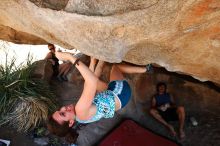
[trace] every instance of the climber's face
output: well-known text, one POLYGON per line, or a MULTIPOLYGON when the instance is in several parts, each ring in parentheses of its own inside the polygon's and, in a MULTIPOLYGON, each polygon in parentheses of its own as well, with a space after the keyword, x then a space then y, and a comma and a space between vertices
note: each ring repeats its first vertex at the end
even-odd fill
POLYGON ((60 124, 61 124, 66 121, 67 122, 69 122, 69 127, 73 127, 72 126, 74 122, 75 116, 75 106, 72 104, 68 105, 62 107, 58 110, 55 112, 54 113, 52 116, 54 120, 58 122, 60 124))

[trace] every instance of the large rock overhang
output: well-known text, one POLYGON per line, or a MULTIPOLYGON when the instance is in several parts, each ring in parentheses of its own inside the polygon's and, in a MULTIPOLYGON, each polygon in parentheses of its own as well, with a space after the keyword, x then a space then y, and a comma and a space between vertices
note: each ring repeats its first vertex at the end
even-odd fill
POLYGON ((133 4, 131 0, 113 0, 95 1, 81 0, 76 2, 72 0, 59 2, 60 1, 14 0, 3 0, 0 4, 0 21, 1 39, 18 43, 39 44, 43 44, 47 42, 53 43, 69 49, 75 48, 88 55, 110 62, 118 62, 125 61, 140 65, 144 65, 150 63, 154 63, 164 67, 170 71, 182 73, 192 76, 203 81, 211 81, 220 85, 220 52, 220 0, 194 0, 180 1, 172 0, 168 1, 160 0, 137 0, 133 4), (13 37, 9 37, 10 31, 16 35, 13 37), (9 31, 1 31, 9 29, 9 31))

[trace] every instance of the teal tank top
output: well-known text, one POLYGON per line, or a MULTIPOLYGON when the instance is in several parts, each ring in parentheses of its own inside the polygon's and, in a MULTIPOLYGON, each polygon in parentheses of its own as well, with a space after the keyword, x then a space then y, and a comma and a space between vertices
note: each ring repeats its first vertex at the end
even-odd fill
POLYGON ((80 123, 89 123, 97 121, 101 119, 102 118, 112 118, 114 116, 115 110, 115 98, 114 94, 111 90, 108 90, 101 92, 96 95, 93 101, 93 103, 96 107, 97 110, 95 115, 91 118, 88 120, 79 120, 76 116, 76 121, 80 123))

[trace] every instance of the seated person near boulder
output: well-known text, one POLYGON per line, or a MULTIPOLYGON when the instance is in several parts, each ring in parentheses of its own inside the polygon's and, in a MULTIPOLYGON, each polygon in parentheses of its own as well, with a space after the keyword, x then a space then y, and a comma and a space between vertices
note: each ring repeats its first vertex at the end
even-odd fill
POLYGON ((60 81, 68 81, 67 75, 69 72, 72 66, 72 63, 70 62, 63 62, 63 63, 59 65, 59 72, 57 76, 57 79, 60 81))
POLYGON ((52 64, 53 72, 53 76, 56 77, 59 73, 59 61, 57 57, 55 56, 55 52, 56 50, 54 45, 52 44, 48 44, 48 49, 51 51, 49 52, 48 53, 44 59, 50 61, 52 64))
POLYGON ((185 136, 184 129, 183 131, 185 116, 185 111, 183 106, 177 106, 175 105, 173 97, 168 93, 166 91, 167 87, 165 83, 161 82, 159 83, 158 83, 156 87, 157 93, 152 99, 152 103, 150 111, 150 114, 161 123, 168 128, 173 136, 176 136, 176 133, 174 128, 171 124, 167 123, 170 121, 174 121, 179 120, 179 135, 182 140, 185 136))
POLYGON ((90 66, 88 67, 82 62, 75 57, 68 53, 56 52, 56 56, 61 60, 70 61, 79 71, 84 79, 84 85, 82 93, 77 103, 68 105, 62 107, 58 110, 53 113, 49 118, 48 123, 48 130, 54 134, 62 137, 66 137, 66 140, 72 143, 76 140, 77 134, 72 127, 73 127, 76 121, 80 123, 89 123, 93 122, 98 121, 103 118, 112 118, 115 112, 121 109, 126 106, 130 99, 131 94, 131 90, 130 86, 124 77, 123 73, 145 73, 148 69, 145 67, 137 66, 133 66, 125 64, 117 64, 113 65, 110 74, 110 83, 103 82, 99 79, 104 63, 103 61, 99 61, 96 63, 97 60, 91 57, 90 66))

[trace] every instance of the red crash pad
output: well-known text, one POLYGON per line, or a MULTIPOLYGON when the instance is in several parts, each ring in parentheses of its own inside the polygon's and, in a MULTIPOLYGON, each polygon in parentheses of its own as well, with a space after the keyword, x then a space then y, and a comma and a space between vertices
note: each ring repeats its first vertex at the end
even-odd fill
POLYGON ((164 137, 158 135, 138 125, 138 124, 131 120, 125 120, 125 121, 121 123, 119 127, 118 127, 109 134, 108 135, 104 140, 103 139, 99 145, 100 146, 178 146, 180 145, 164 137))

